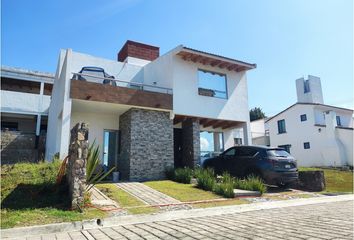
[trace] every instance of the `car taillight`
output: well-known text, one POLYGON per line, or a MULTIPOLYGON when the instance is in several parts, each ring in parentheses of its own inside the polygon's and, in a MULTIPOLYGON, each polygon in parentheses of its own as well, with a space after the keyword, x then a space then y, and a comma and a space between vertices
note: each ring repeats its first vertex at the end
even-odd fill
POLYGON ((268 159, 268 162, 272 164, 273 168, 279 168, 280 167, 279 163, 280 162, 274 159, 268 159))

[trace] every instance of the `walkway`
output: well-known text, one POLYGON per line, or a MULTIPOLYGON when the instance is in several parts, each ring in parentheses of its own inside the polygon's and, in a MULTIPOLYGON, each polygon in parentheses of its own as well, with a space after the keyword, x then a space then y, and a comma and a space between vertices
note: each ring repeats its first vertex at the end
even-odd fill
POLYGON ((92 187, 90 191, 91 195, 91 202, 93 205, 100 206, 115 208, 119 208, 119 207, 118 203, 114 201, 109 198, 98 189, 96 187, 92 187))
POLYGON ((171 197, 151 188, 141 183, 135 182, 127 182, 125 183, 117 183, 116 185, 120 188, 139 199, 149 205, 154 205, 173 204, 179 203, 181 202, 171 197))

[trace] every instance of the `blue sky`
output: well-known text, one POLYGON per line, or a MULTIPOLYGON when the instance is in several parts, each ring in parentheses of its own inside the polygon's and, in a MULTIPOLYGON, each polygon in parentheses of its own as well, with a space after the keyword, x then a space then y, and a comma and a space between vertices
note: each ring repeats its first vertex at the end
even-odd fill
POLYGON ((268 116, 275 114, 296 101, 295 79, 309 74, 321 77, 325 103, 345 107, 353 107, 353 4, 351 0, 253 0, 232 0, 228 1, 186 0, 173 1, 155 0, 144 1, 140 0, 101 1, 85 0, 70 1, 66 0, 56 1, 38 0, 34 1, 16 0, 2 0, 1 17, 1 59, 3 65, 16 66, 35 70, 55 72, 59 48, 72 48, 73 50, 111 59, 116 59, 117 52, 127 39, 143 42, 158 46, 162 54, 180 44, 252 63, 257 63, 258 67, 248 73, 249 97, 250 108, 260 106, 268 116))

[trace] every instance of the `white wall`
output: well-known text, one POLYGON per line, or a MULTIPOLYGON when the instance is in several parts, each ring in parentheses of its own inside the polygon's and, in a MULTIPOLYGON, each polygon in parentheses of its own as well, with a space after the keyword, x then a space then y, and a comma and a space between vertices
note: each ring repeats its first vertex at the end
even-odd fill
POLYGON ((82 122, 88 123, 89 131, 89 142, 90 144, 96 141, 96 143, 100 148, 100 154, 102 160, 103 156, 104 130, 119 130, 119 118, 118 114, 104 114, 100 113, 99 116, 95 113, 89 112, 72 112, 71 117, 71 121, 70 128, 74 127, 75 124, 82 122))
POLYGON ((1 112, 15 113, 34 114, 48 114, 48 110, 50 103, 50 96, 28 93, 1 90, 1 112))
POLYGON ((344 146, 345 151, 345 155, 347 159, 347 164, 351 166, 353 166, 353 145, 354 147, 353 138, 353 130, 348 129, 344 129, 336 128, 336 135, 340 141, 344 146))
POLYGON ((270 144, 275 147, 282 145, 291 144, 290 152, 298 161, 298 166, 327 166, 342 165, 347 162, 346 157, 344 160, 341 153, 342 145, 347 146, 351 146, 350 143, 345 143, 341 144, 339 140, 334 137, 334 128, 314 126, 316 122, 315 119, 315 114, 314 105, 308 105, 298 104, 283 113, 275 117, 268 121, 270 136, 270 144), (277 120, 285 119, 286 125, 286 133, 282 134, 278 134, 277 120), (301 122, 299 116, 306 113, 307 117, 307 121, 301 122), (304 142, 310 142, 310 149, 304 149, 304 142))

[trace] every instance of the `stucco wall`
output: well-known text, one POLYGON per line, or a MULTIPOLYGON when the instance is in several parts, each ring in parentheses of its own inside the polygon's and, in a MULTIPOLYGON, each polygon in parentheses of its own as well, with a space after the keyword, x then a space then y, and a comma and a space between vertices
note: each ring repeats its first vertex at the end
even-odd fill
POLYGON ((290 152, 297 160, 299 166, 326 166, 343 165, 343 160, 341 154, 341 144, 335 139, 334 128, 319 126, 315 126, 316 122, 316 117, 315 110, 313 105, 296 105, 285 112, 268 121, 270 136, 270 142, 271 146, 278 147, 276 146, 291 144, 290 152), (278 134, 277 120, 285 119, 286 125, 286 133, 282 134, 278 134), (301 121, 299 116, 306 113, 307 121, 301 121), (310 142, 310 149, 304 149, 304 142, 310 142))
POLYGON ((353 135, 354 131, 350 129, 344 129, 336 128, 336 134, 338 138, 344 146, 345 148, 345 155, 347 159, 347 164, 351 166, 353 166, 353 145, 354 147, 353 138, 354 137, 353 135))

